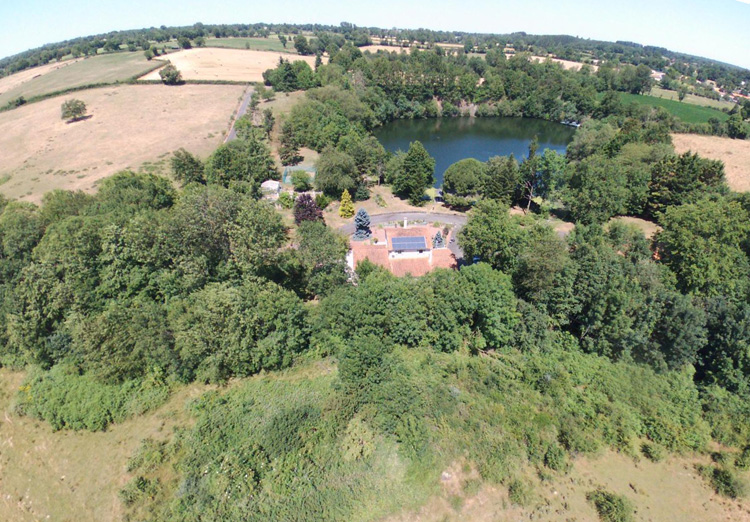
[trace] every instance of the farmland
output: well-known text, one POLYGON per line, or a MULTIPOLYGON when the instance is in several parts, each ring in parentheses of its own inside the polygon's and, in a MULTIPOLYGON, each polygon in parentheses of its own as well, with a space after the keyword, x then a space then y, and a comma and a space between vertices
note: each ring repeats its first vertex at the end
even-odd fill
MULTIPOLYGON (((722 100, 716 100, 692 94, 686 94, 683 102, 695 105, 714 108, 719 110, 726 109, 731 110, 735 104, 731 102, 722 100)), ((662 89, 658 87, 653 87, 650 92, 650 95, 659 98, 675 101, 679 101, 679 96, 677 91, 662 89)))
MULTIPOLYGON (((278 64, 280 58, 306 61, 312 68, 316 57, 291 55, 285 53, 232 49, 206 48, 195 48, 178 52, 170 55, 169 60, 181 71, 183 79, 188 80, 220 81, 259 82, 263 80, 262 74, 265 70, 273 68, 278 64)), ((140 78, 144 80, 160 80, 159 71, 154 71, 140 78)))
POLYGON ((236 49, 247 49, 261 51, 266 51, 281 52, 297 54, 293 44, 293 36, 288 37, 289 41, 285 49, 277 35, 273 35, 268 38, 250 37, 209 38, 206 38, 206 46, 210 47, 236 49))
POLYGON ((646 95, 639 95, 620 92, 620 95, 623 102, 627 104, 633 103, 655 107, 661 107, 665 109, 672 115, 686 123, 693 124, 707 123, 711 118, 715 118, 722 122, 729 118, 727 114, 712 108, 699 106, 646 95))
POLYGON ((134 77, 142 75, 163 63, 159 61, 147 61, 142 52, 125 52, 119 53, 106 54, 72 62, 65 67, 53 68, 39 68, 41 75, 21 82, 14 80, 19 75, 27 75, 29 71, 24 71, 0 80, 0 107, 21 96, 27 99, 38 96, 92 84, 111 83, 126 81, 134 77), (17 84, 7 90, 3 89, 7 82, 9 86, 13 81, 17 84))
MULTIPOLYGON (((207 156, 221 141, 244 88, 240 86, 186 85, 172 88, 160 85, 129 85, 93 89, 76 93, 76 97, 85 102, 92 118, 69 125, 60 119, 60 105, 65 98, 57 97, 0 114, 0 150, 4 151, 0 174, 0 192, 8 197, 39 201, 43 193, 53 189, 92 190, 99 179, 128 168, 136 169, 145 163, 162 159, 162 171, 168 154, 181 147, 201 156, 207 156)), ((159 170, 159 165, 145 165, 146 170, 159 170)))
POLYGON ((675 148, 678 153, 690 152, 697 153, 701 156, 723 161, 725 165, 725 171, 728 185, 732 190, 740 192, 750 192, 750 141, 711 136, 703 136, 691 134, 673 134, 672 138, 675 148))

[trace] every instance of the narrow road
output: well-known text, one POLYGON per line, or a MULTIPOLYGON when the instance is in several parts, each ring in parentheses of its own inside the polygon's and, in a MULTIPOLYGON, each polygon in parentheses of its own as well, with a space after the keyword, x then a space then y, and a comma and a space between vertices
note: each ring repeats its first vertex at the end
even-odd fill
MULTIPOLYGON (((385 213, 370 216, 371 225, 384 224, 394 222, 403 222, 405 218, 408 222, 419 221, 430 223, 437 222, 447 224, 454 225, 453 235, 454 239, 467 220, 466 215, 460 215, 426 212, 396 212, 392 213, 385 213)), ((447 245, 458 261, 463 258, 463 253, 456 240, 447 245)), ((354 223, 350 223, 339 227, 339 230, 348 235, 354 233, 355 227, 354 223)))
POLYGON ((228 134, 225 140, 225 143, 236 139, 236 131, 234 127, 236 121, 246 113, 251 99, 252 94, 254 93, 254 89, 252 86, 248 86, 243 99, 235 116, 233 120, 232 125, 228 134))

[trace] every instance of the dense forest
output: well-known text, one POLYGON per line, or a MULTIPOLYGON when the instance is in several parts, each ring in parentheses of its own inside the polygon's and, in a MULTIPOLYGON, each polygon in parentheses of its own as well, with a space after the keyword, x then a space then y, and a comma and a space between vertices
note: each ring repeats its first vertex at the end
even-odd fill
MULTIPOLYGON (((267 129, 254 128, 249 117, 238 122, 238 139, 219 147, 204 161, 181 149, 172 158, 174 180, 126 171, 102 181, 96 193, 52 191, 38 205, 2 200, 0 228, 0 364, 29 372, 16 400, 17 412, 46 421, 55 429, 98 430, 156 408, 187 382, 219 385, 189 404, 194 422, 161 441, 146 440, 127 466, 134 477, 120 493, 131 520, 368 520, 420 505, 447 464, 463 459, 478 475, 478 482, 506 486, 513 504, 533 503, 532 475, 541 482, 566 473, 578 455, 595 455, 605 447, 658 462, 668 454, 705 453, 718 441, 723 451, 702 473, 717 492, 732 498, 744 493, 741 474, 750 464, 750 196, 729 191, 721 162, 674 152, 669 132, 676 129, 732 135, 730 123, 687 126, 662 110, 622 103, 617 90, 638 91, 638 66, 575 71, 490 50, 481 58, 434 49, 410 54, 364 53, 347 42, 316 68, 284 61, 265 75, 276 91, 307 90, 280 125, 280 156, 284 164, 298 163, 301 146, 320 152, 314 184, 319 196, 296 199, 294 227, 286 224, 277 208, 261 198, 260 183, 278 177, 267 129), (337 198, 367 200, 373 183, 389 184, 397 196, 420 206, 433 179, 434 161, 418 141, 396 155, 387 153, 370 131, 396 118, 447 117, 464 113, 583 122, 565 156, 531 146, 526 157, 459 162, 445 173, 446 203, 469 216, 458 237, 467 261, 457 270, 437 270, 420 278, 398 278, 368 262, 351 271, 346 263, 347 239, 324 223, 321 211, 337 198), (613 216, 637 216, 660 225, 653 239, 613 216), (564 238, 544 221, 553 214, 576 224, 564 238), (326 370, 302 378, 292 371, 312 367, 326 370), (508 213, 513 204, 525 210, 521 216, 508 213)), ((299 30, 340 32, 349 41, 358 28, 280 27, 262 25, 161 29, 112 35, 126 39, 299 30)), ((447 40, 462 34, 426 32, 426 39, 447 40)), ((558 45, 547 41, 520 35, 528 45, 558 45)))

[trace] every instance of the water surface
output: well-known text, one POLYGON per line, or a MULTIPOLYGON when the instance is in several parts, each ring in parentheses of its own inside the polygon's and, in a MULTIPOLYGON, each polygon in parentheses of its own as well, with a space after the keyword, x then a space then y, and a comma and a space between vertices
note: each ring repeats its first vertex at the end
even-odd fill
POLYGON ((537 136, 539 143, 539 154, 546 148, 565 153, 568 144, 572 139, 575 129, 561 124, 537 119, 493 117, 489 118, 474 118, 463 117, 455 118, 412 120, 397 120, 375 130, 375 135, 388 151, 407 150, 411 141, 419 140, 436 160, 435 178, 437 187, 441 186, 445 170, 454 163, 465 158, 474 158, 484 162, 494 156, 503 156, 512 154, 520 160, 527 155, 530 142, 537 136))

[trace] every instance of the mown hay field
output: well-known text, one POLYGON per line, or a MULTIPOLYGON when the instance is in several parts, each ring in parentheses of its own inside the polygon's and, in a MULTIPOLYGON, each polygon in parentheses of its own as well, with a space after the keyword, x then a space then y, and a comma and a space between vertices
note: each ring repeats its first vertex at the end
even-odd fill
MULTIPOLYGON (((258 51, 239 49, 211 48, 193 48, 169 55, 169 60, 182 74, 184 80, 258 82, 263 81, 262 74, 266 70, 275 68, 281 58, 291 61, 305 60, 312 68, 315 62, 315 56, 290 55, 286 53, 258 51)), ((154 71, 140 78, 144 80, 160 80, 159 71, 154 71)))
POLYGON ((174 87, 159 85, 121 85, 88 90, 49 99, 0 114, 0 148, 3 152, 0 162, 0 192, 7 197, 39 202, 44 193, 54 189, 94 190, 98 180, 125 169, 135 169, 167 171, 170 153, 182 147, 205 158, 221 143, 244 90, 244 86, 226 85, 185 85, 174 87), (91 118, 68 124, 61 119, 61 103, 74 97, 85 102, 91 118))
POLYGON ((705 136, 690 134, 673 134, 672 137, 675 149, 679 154, 690 151, 711 159, 724 161, 727 182, 731 189, 738 192, 750 192, 750 141, 711 136, 705 136))
POLYGON ((140 76, 164 63, 158 60, 148 61, 142 52, 123 52, 96 56, 84 59, 62 62, 53 66, 48 65, 20 72, 0 80, 0 107, 21 96, 27 99, 34 97, 92 84, 121 82, 140 76))

